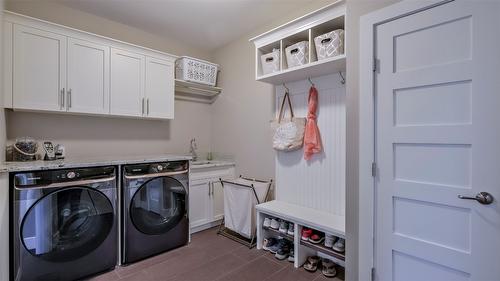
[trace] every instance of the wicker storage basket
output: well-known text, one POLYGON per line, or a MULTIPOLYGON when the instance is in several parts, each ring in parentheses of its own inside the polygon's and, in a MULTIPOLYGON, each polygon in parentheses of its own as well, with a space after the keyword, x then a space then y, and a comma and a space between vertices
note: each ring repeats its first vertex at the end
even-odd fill
POLYGON ((314 41, 316 49, 318 60, 320 60, 340 55, 344 53, 344 30, 340 29, 335 30, 322 35, 315 37, 314 41))
POLYGON ((183 56, 176 61, 176 79, 199 83, 214 86, 216 85, 218 69, 218 65, 213 63, 191 57, 183 56))
POLYGON ((270 53, 268 53, 261 56, 261 61, 262 71, 263 75, 269 74, 280 70, 280 51, 279 49, 275 49, 270 53))
POLYGON ((303 41, 294 44, 290 46, 286 47, 285 52, 286 50, 286 55, 288 68, 290 68, 303 65, 308 63, 309 61, 309 57, 308 48, 309 42, 307 41, 303 41))

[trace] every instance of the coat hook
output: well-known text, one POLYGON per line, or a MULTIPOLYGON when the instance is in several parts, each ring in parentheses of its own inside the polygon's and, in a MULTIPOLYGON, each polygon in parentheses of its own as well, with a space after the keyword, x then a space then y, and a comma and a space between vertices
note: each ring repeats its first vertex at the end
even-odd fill
POLYGON ((341 71, 339 71, 339 74, 341 78, 341 84, 345 84, 346 81, 341 71))
POLYGON ((313 86, 314 88, 315 85, 312 81, 310 77, 308 77, 308 81, 310 82, 311 86, 313 86))
POLYGON ((284 84, 286 83, 283 83, 283 87, 288 91, 286 92, 290 92, 289 88, 284 84))

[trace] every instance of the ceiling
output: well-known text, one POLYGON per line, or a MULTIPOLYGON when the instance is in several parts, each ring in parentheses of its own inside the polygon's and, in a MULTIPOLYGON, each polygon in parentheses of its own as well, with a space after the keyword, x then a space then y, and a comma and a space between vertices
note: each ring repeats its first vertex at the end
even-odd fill
POLYGON ((161 36, 164 35, 205 51, 212 51, 238 38, 243 35, 251 32, 260 26, 281 17, 303 5, 314 0, 53 0, 64 5, 147 31, 161 36))

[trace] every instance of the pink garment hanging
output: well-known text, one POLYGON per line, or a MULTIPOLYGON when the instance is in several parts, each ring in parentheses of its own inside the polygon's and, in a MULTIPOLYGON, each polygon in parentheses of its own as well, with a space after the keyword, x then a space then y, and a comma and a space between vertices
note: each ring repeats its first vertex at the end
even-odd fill
POLYGON ((307 121, 305 129, 304 142, 304 159, 309 160, 313 154, 321 152, 322 148, 320 134, 319 129, 316 122, 316 113, 318 105, 318 93, 317 89, 312 85, 309 92, 308 105, 308 110, 307 121))

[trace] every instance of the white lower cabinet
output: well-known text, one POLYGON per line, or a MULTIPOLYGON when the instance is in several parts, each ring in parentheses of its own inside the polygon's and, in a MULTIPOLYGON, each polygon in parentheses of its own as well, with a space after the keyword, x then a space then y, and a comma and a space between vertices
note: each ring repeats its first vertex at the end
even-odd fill
POLYGON ((225 179, 235 179, 235 171, 234 166, 225 166, 224 167, 200 168, 191 170, 190 178, 189 201, 189 214, 191 233, 193 233, 207 229, 218 225, 224 216, 224 194, 222 185, 220 182, 220 178, 225 179))

